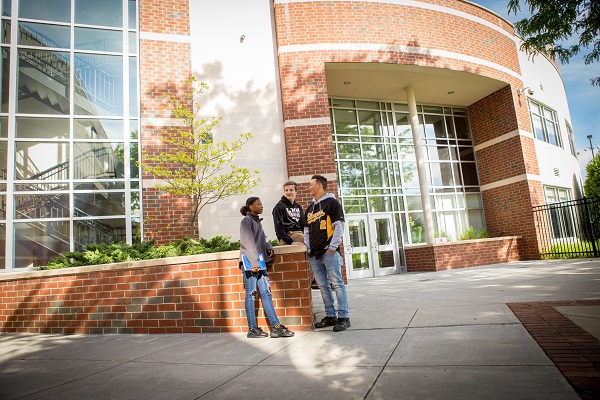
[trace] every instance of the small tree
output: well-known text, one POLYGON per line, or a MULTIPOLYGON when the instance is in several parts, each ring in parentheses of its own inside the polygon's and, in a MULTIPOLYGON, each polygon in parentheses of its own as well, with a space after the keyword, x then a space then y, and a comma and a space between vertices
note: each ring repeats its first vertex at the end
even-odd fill
POLYGON ((587 164, 586 169, 587 174, 584 185, 585 195, 588 197, 595 197, 600 196, 600 155, 595 157, 587 164))
MULTIPOLYGON (((557 57, 563 63, 568 63, 570 58, 579 53, 583 48, 590 47, 590 53, 585 55, 583 62, 587 65, 598 61, 600 57, 600 3, 596 0, 526 0, 522 1, 528 5, 531 16, 515 23, 516 32, 524 38, 522 48, 532 55, 542 52, 557 57), (564 46, 558 42, 569 40, 572 36, 576 36, 577 43, 564 46)), ((517 13, 520 9, 520 0, 510 0, 508 4, 509 12, 517 13)), ((600 85, 600 77, 591 78, 592 85, 600 85)))
POLYGON ((220 125, 221 117, 210 117, 206 119, 199 117, 199 97, 210 88, 203 81, 196 86, 196 79, 192 77, 186 80, 186 94, 183 99, 173 95, 167 95, 172 114, 182 123, 172 125, 170 129, 164 130, 161 139, 168 149, 154 156, 145 152, 143 156, 143 169, 157 179, 162 179, 166 183, 156 185, 157 189, 162 190, 175 196, 188 198, 190 202, 189 223, 193 235, 194 225, 200 212, 205 206, 234 195, 245 194, 260 182, 257 170, 251 171, 247 168, 237 166, 232 163, 234 156, 253 136, 250 132, 240 134, 238 139, 231 142, 214 142, 212 130, 220 125))

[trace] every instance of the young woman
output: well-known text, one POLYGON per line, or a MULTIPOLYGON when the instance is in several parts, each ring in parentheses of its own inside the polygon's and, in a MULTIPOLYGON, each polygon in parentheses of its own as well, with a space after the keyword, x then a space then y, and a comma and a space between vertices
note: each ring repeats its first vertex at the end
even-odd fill
POLYGON ((280 323, 274 309, 267 271, 261 268, 258 260, 259 254, 263 254, 265 262, 272 260, 274 254, 272 246, 268 243, 261 224, 262 219, 258 217, 263 211, 262 201, 257 197, 250 197, 240 211, 244 217, 241 223, 240 230, 240 266, 243 276, 245 288, 245 308, 249 327, 248 338, 259 338, 268 337, 267 333, 257 326, 255 311, 255 302, 258 288, 261 296, 263 307, 272 328, 270 335, 272 338, 291 337, 295 334, 280 323), (253 270, 243 271, 244 256, 250 263, 253 270))

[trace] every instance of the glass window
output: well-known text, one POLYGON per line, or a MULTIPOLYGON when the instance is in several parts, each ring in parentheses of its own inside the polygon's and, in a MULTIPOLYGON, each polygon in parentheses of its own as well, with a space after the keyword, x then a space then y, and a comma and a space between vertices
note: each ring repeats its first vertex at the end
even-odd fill
POLYGON ((11 0, 3 0, 2 3, 2 16, 11 16, 11 0))
POLYGON ((37 222, 19 222, 14 224, 15 255, 14 260, 16 268, 38 267, 46 265, 49 259, 57 257, 61 253, 69 250, 70 233, 69 229, 69 221, 39 221, 37 222))
POLYGON ((558 125, 556 112, 553 110, 528 98, 530 112, 530 116, 532 121, 532 127, 536 138, 559 147, 562 147, 562 142, 560 136, 560 130, 558 125))
POLYGON ((412 132, 410 124, 409 115, 404 113, 395 113, 396 120, 396 124, 397 128, 396 136, 401 138, 412 139, 412 132))
POLYGON ((18 76, 19 98, 17 105, 17 112, 35 114, 69 114, 69 103, 70 65, 70 56, 68 52, 19 50, 19 72, 18 76))
POLYGON ((135 0, 128 0, 128 28, 131 29, 137 29, 137 1, 135 0))
POLYGON ((0 138, 7 138, 8 136, 8 118, 6 117, 0 117, 0 138))
POLYGON ((462 140, 470 140, 471 138, 470 130, 468 120, 467 118, 459 117, 454 116, 454 119, 455 131, 457 139, 462 140))
MULTIPOLYGON (((4 224, 0 224, 0 243, 5 243, 6 241, 6 225, 4 224)), ((5 252, 1 250, 0 255, 0 269, 2 270, 6 269, 6 263, 5 252)))
POLYGON ((353 110, 348 110, 334 109, 335 129, 335 133, 338 135, 358 135, 358 128, 356 116, 356 112, 353 110))
POLYGON ((361 162, 340 162, 340 169, 341 187, 346 188, 356 188, 365 186, 363 178, 363 168, 361 162))
POLYGON ((123 57, 114 55, 102 55, 76 54, 75 59, 76 81, 75 80, 76 92, 80 95, 75 97, 75 113, 81 115, 123 116, 123 57))
POLYGON ((575 143, 573 131, 569 122, 565 120, 565 122, 567 130, 569 142, 571 154, 575 157, 577 157, 576 145, 575 143))
POLYGON ((5 141, 0 141, 0 180, 4 182, 7 178, 7 146, 9 144, 5 141))
POLYGON ((417 171, 417 167, 416 162, 402 162, 403 177, 404 181, 404 186, 411 187, 418 187, 419 185, 417 171))
POLYGON ((0 66, 2 77, 1 75, 0 85, 1 97, 0 112, 8 112, 9 87, 8 82, 10 82, 10 66, 9 62, 10 58, 10 53, 8 49, 2 47, 1 51, 0 66))
POLYGON ((10 20, 2 20, 1 24, 1 43, 8 44, 10 44, 11 40, 11 24, 10 20))
POLYGON ((123 120, 117 119, 74 119, 74 139, 113 139, 124 140, 124 129, 123 120))
POLYGON ((52 139, 69 139, 69 120, 64 118, 40 118, 18 117, 16 119, 16 129, 15 136, 18 138, 29 138, 52 139))
POLYGON ((389 179, 388 175, 387 164, 385 161, 369 162, 365 161, 364 165, 365 167, 365 172, 364 172, 367 184, 367 187, 390 187, 389 179))
POLYGON ((139 135, 138 134, 138 121, 136 120, 130 120, 130 139, 138 139, 139 135))
POLYGON ((74 193, 74 202, 75 206, 74 217, 102 216, 125 215, 125 192, 97 192, 85 193, 74 193))
POLYGON ((35 23, 19 23, 19 37, 18 44, 23 45, 39 47, 68 48, 70 47, 70 27, 65 26, 35 23))
POLYGON ((360 144, 356 143, 338 143, 336 147, 338 154, 338 159, 361 159, 361 149, 360 144))
POLYGON ((375 136, 382 136, 382 124, 381 117, 379 112, 363 111, 358 111, 359 125, 359 131, 361 136, 365 136, 361 139, 366 141, 377 140, 374 138, 368 138, 375 136))
POLYGON ((115 179, 124 178, 124 158, 123 143, 76 142, 74 145, 74 179, 115 179))
POLYGON ((16 151, 15 156, 15 178, 19 180, 69 180, 69 143, 39 142, 15 142, 16 151))
POLYGON ((136 143, 131 143, 130 146, 130 176, 133 180, 140 177, 139 171, 138 158, 139 158, 138 151, 138 144, 136 143))
POLYGON ((14 196, 15 208, 15 213, 14 218, 19 219, 37 219, 60 218, 67 218, 70 216, 69 199, 69 194, 20 194, 14 196))
POLYGON ((87 245, 101 243, 109 243, 121 241, 125 241, 126 224, 126 220, 122 218, 117 219, 96 219, 74 220, 74 231, 75 251, 83 251, 87 245))
POLYGON ((346 214, 350 214, 363 213, 367 212, 366 198, 345 198, 343 204, 344 202, 344 211, 346 214))
POLYGON ((424 115, 425 123, 425 134, 427 138, 446 138, 446 131, 444 121, 444 117, 440 115, 424 115))
POLYGON ((75 0, 75 23, 91 25, 115 27, 123 27, 123 11, 122 0, 104 0, 100 1, 96 0, 75 0))
POLYGON ((21 0, 19 3, 19 17, 23 18, 62 22, 70 22, 71 12, 71 0, 29 0, 25 1, 21 0))
POLYGON ((138 87, 138 76, 139 74, 137 62, 137 57, 129 57, 129 116, 134 117, 139 117, 139 103, 137 87, 138 87))
POLYGON ((461 165, 464 186, 478 186, 479 184, 476 165, 475 163, 467 163, 463 162, 461 165))
POLYGON ((123 33, 120 31, 115 31, 99 29, 75 27, 74 34, 74 49, 89 50, 101 52, 123 52, 123 33))

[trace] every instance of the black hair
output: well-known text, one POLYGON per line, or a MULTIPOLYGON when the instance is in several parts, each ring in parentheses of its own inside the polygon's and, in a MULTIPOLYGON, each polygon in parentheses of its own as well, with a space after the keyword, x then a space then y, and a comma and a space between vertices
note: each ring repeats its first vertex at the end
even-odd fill
POLYGON ((316 181, 316 182, 321 184, 324 190, 328 189, 327 188, 327 180, 324 176, 320 175, 313 175, 311 179, 317 180, 316 181))
POLYGON ((259 197, 256 197, 252 196, 247 199, 245 205, 241 207, 240 211, 243 216, 246 216, 249 211, 249 206, 253 204, 256 200, 259 200, 259 197))

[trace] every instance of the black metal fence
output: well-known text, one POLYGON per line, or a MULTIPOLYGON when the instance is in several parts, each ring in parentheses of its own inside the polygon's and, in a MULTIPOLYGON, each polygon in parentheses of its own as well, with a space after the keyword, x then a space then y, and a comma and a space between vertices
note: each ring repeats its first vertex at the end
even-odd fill
POLYGON ((533 207, 533 212, 537 227, 541 246, 541 259, 560 258, 600 257, 600 197, 586 198, 582 199, 562 202, 533 207))

